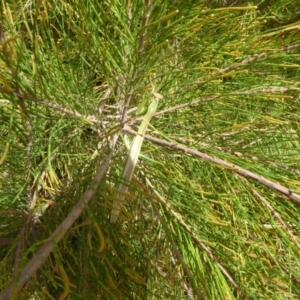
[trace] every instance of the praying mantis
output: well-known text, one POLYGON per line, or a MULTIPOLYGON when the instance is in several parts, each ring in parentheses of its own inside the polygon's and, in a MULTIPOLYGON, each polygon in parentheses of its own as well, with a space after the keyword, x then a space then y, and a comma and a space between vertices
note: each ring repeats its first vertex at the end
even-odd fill
POLYGON ((119 185, 113 205, 110 220, 111 223, 115 223, 119 217, 120 211, 125 201, 125 195, 128 189, 128 185, 134 173, 135 168, 137 164, 145 134, 151 119, 155 113, 157 109, 159 101, 164 97, 161 94, 153 92, 153 97, 150 101, 142 102, 138 108, 137 113, 141 113, 146 110, 145 114, 142 118, 142 122, 138 130, 138 134, 134 138, 131 148, 130 148, 127 160, 122 176, 121 182, 119 185), (146 107, 148 103, 148 108, 146 107))

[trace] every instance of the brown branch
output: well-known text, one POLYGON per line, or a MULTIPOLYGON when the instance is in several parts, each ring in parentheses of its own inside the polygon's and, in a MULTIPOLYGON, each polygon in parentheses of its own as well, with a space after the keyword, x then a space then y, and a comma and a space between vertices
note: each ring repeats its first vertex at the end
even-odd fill
MULTIPOLYGON (((240 167, 236 165, 225 161, 194 149, 192 149, 180 144, 176 144, 160 139, 145 135, 144 138, 156 144, 173 149, 177 150, 182 151, 193 156, 199 157, 204 160, 218 165, 240 175, 244 177, 249 178, 282 194, 296 203, 300 205, 300 195, 293 192, 287 188, 266 178, 262 176, 240 167)), ((125 126, 124 131, 133 135, 138 135, 137 132, 125 126)))
POLYGON ((292 50, 298 48, 300 44, 296 44, 294 45, 290 45, 286 46, 279 50, 274 50, 269 53, 264 53, 258 54, 243 60, 239 63, 236 63, 224 68, 210 74, 209 79, 207 79, 207 76, 201 78, 196 81, 199 83, 203 83, 207 81, 212 79, 214 77, 225 74, 226 73, 233 70, 249 64, 254 62, 258 60, 264 59, 272 55, 272 54, 279 53, 292 50))
MULTIPOLYGON (((239 68, 240 66, 247 65, 261 59, 267 58, 265 57, 269 56, 265 53, 261 53, 263 54, 259 54, 246 59, 245 59, 239 63, 234 64, 222 69, 212 73, 209 77, 209 80, 216 76, 221 75, 229 71, 239 68)), ((205 82, 207 81, 207 77, 201 77, 198 82, 200 83, 205 82)))
POLYGON ((271 206, 265 198, 261 196, 258 192, 253 189, 250 190, 253 192, 253 193, 260 201, 271 213, 278 221, 286 231, 287 233, 297 246, 300 250, 300 245, 296 237, 294 236, 289 227, 284 221, 281 217, 279 213, 271 206))
POLYGON ((267 93, 265 94, 272 93, 284 93, 294 91, 298 91, 300 90, 299 88, 295 88, 291 87, 292 88, 282 87, 275 87, 271 88, 267 88, 250 90, 236 92, 228 95, 241 95, 256 94, 267 93))
POLYGON ((122 123, 126 121, 127 117, 127 111, 131 101, 134 90, 134 84, 137 78, 139 73, 139 69, 138 66, 143 50, 144 50, 145 40, 147 32, 147 26, 149 21, 150 15, 151 1, 153 0, 145 0, 145 12, 142 21, 142 31, 139 37, 138 51, 137 54, 135 63, 133 69, 132 77, 131 77, 129 89, 124 105, 121 120, 120 118, 120 123, 122 123))
POLYGON ((25 104, 24 98, 19 95, 22 95, 18 86, 16 94, 18 94, 18 106, 22 117, 24 122, 25 130, 26 128, 25 134, 27 143, 26 150, 25 167, 24 172, 25 176, 26 188, 27 195, 29 212, 27 216, 23 227, 21 228, 20 233, 18 238, 17 247, 15 255, 14 272, 14 276, 18 275, 21 258, 22 249, 24 248, 24 244, 26 239, 26 234, 28 231, 29 227, 32 217, 32 208, 31 210, 32 205, 35 205, 35 200, 31 196, 31 189, 29 184, 30 178, 30 172, 32 152, 33 144, 32 127, 29 116, 27 108, 25 104))
MULTIPOLYGON (((195 286, 195 282, 194 277, 192 273, 187 265, 184 260, 181 254, 179 249, 172 238, 171 239, 172 235, 169 230, 157 207, 156 203, 150 197, 149 199, 151 202, 154 210, 161 223, 163 224, 163 227, 166 233, 169 237, 171 244, 172 244, 173 252, 177 259, 180 263, 183 269, 185 274, 186 274, 190 281, 194 286, 194 289, 199 299, 204 299, 204 297, 201 292, 199 288, 195 286)), ((150 187, 155 191, 153 186, 150 181, 146 178, 146 180, 150 187)))
POLYGON ((283 51, 288 51, 298 48, 300 45, 300 44, 296 44, 292 45, 288 45, 283 47, 283 51))
POLYGON ((153 116, 157 116, 165 114, 176 110, 191 106, 195 106, 196 105, 204 102, 208 102, 216 99, 222 97, 222 95, 218 95, 209 97, 205 98, 201 98, 187 103, 185 103, 172 107, 162 110, 154 114, 156 115, 153 116))
POLYGON ((147 33, 147 26, 149 21, 150 15, 151 0, 145 0, 145 13, 142 20, 142 33, 140 36, 139 40, 138 55, 138 59, 140 58, 144 49, 146 35, 147 33))
POLYGON ((15 240, 14 238, 2 237, 0 239, 0 247, 7 245, 8 245, 12 244, 15 240))
POLYGON ((1 292, 0 297, 1 300, 9 300, 12 294, 17 292, 28 282, 30 278, 46 260, 48 256, 52 251, 54 246, 62 239, 70 228, 79 217, 82 213, 85 207, 94 196, 102 179, 106 173, 108 169, 111 159, 115 150, 115 145, 118 139, 118 135, 114 135, 112 143, 112 148, 111 150, 105 159, 100 165, 96 174, 89 186, 84 193, 78 202, 71 211, 65 219, 56 229, 51 235, 48 240, 39 250, 36 254, 26 265, 19 276, 15 277, 13 281, 1 292))
MULTIPOLYGON (((151 188, 159 201, 162 205, 168 209, 168 210, 185 229, 191 236, 192 238, 208 255, 216 264, 219 268, 220 270, 223 274, 235 288, 241 292, 245 298, 246 299, 250 300, 250 298, 247 294, 235 281, 229 273, 221 264, 218 259, 213 252, 210 247, 205 245, 198 237, 190 227, 189 225, 188 225, 184 222, 182 217, 170 207, 170 206, 165 200, 157 191, 148 179, 146 178, 147 183, 151 188)), ((151 198, 149 198, 151 202, 151 198)), ((161 220, 163 220, 162 217, 161 220)), ((201 297, 198 298, 201 299, 201 297)))
POLYGON ((19 91, 10 91, 5 88, 1 87, 0 86, 0 91, 1 93, 12 94, 20 99, 24 99, 32 101, 38 103, 43 104, 43 105, 64 113, 73 117, 75 117, 83 119, 93 123, 94 124, 98 125, 102 125, 102 123, 99 119, 92 115, 86 116, 79 113, 63 107, 59 105, 36 97, 29 94, 25 94, 19 91))
POLYGON ((9 209, 8 210, 4 210, 0 211, 0 215, 9 216, 14 215, 18 215, 25 219, 27 217, 27 213, 23 211, 19 210, 9 209))
POLYGON ((32 219, 32 210, 29 210, 29 212, 23 226, 22 227, 18 238, 16 251, 15 255, 14 272, 14 277, 18 277, 17 276, 19 272, 19 268, 21 260, 21 253, 24 246, 25 238, 27 230, 32 219))
MULTIPOLYGON (((204 142, 200 142, 196 144, 202 147, 215 149, 224 153, 225 153, 239 157, 242 157, 246 159, 250 159, 256 161, 262 162, 262 163, 274 166, 278 168, 281 168, 294 173, 296 174, 300 174, 300 170, 293 168, 289 166, 283 165, 279 163, 267 160, 257 156, 251 155, 250 155, 236 151, 222 147, 208 144, 204 142)), ((175 136, 170 135, 168 137, 177 141, 181 141, 183 143, 188 143, 191 141, 186 138, 175 136)), ((223 133, 222 136, 227 136, 235 134, 238 134, 243 130, 229 133, 223 133)), ((197 136, 201 138, 201 134, 197 136)))
MULTIPOLYGON (((300 89, 299 88, 275 87, 269 87, 271 88, 256 89, 252 90, 248 90, 231 93, 227 93, 223 95, 220 94, 218 95, 202 98, 189 102, 161 110, 154 115, 154 116, 158 116, 163 115, 170 112, 181 109, 183 108, 197 105, 201 103, 212 101, 219 98, 237 95, 261 94, 264 93, 284 93, 294 91, 299 91, 300 89)), ((140 118, 136 118, 135 121, 142 119, 140 118)))

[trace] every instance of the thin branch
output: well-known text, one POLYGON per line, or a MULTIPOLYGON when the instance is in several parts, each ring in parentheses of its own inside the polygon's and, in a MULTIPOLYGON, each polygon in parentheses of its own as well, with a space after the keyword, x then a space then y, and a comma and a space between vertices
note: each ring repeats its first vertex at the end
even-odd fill
MULTIPOLYGON (((154 202, 151 197, 149 198, 152 204, 154 210, 161 223, 163 224, 163 227, 169 237, 171 243, 173 248, 173 252, 182 266, 186 275, 187 275, 191 283, 195 281, 192 273, 189 268, 184 261, 184 260, 177 246, 171 237, 172 235, 169 231, 168 227, 165 222, 160 213, 155 202, 154 202)), ((196 292, 199 299, 204 299, 204 297, 201 292, 199 288, 195 286, 195 292, 196 292)), ((153 186, 150 181, 146 178, 146 181, 149 185, 154 191, 155 193, 155 190, 153 186)))
POLYGON ((168 113, 172 111, 178 110, 187 107, 194 106, 200 103, 207 102, 214 100, 218 98, 222 97, 222 95, 217 95, 215 96, 208 97, 206 98, 202 98, 186 103, 185 103, 172 107, 162 110, 156 113, 154 116, 157 116, 162 115, 168 113))
POLYGON ((70 228, 83 212, 85 207, 94 196, 102 179, 106 173, 115 150, 115 146, 119 135, 114 135, 111 150, 105 159, 100 165, 96 174, 89 186, 84 193, 78 202, 71 211, 65 219, 56 229, 51 235, 48 240, 39 250, 36 254, 26 265, 21 272, 20 276, 15 277, 13 281, 1 292, 0 297, 1 300, 7 300, 11 299, 12 293, 16 293, 28 282, 30 278, 46 260, 48 256, 52 251, 53 247, 62 239, 70 228))
MULTIPOLYGON (((221 94, 205 98, 201 98, 190 102, 185 103, 175 106, 161 110, 154 115, 157 116, 163 115, 170 112, 178 110, 183 108, 197 105, 201 103, 212 101, 216 99, 230 96, 239 95, 259 94, 266 93, 270 94, 271 93, 283 93, 295 91, 299 92, 300 88, 286 87, 269 87, 271 88, 247 90, 232 93, 228 93, 221 95, 221 94)), ((138 120, 138 117, 137 119, 134 120, 138 120)))
MULTIPOLYGON (((286 46, 279 50, 274 50, 269 53, 261 53, 248 58, 243 60, 239 63, 236 63, 224 68, 210 74, 209 79, 210 80, 215 77, 219 75, 222 75, 228 72, 246 65, 248 65, 254 62, 259 60, 264 59, 272 55, 272 54, 279 53, 292 50, 298 48, 300 44, 296 44, 294 45, 290 45, 286 46)), ((199 83, 203 83, 207 81, 207 77, 208 76, 200 78, 197 82, 199 83)))
POLYGON ((272 87, 274 88, 270 88, 258 89, 250 90, 235 92, 228 95, 242 95, 255 94, 259 94, 263 93, 267 94, 272 93, 284 93, 294 91, 299 91, 300 89, 300 88, 296 88, 290 87, 289 88, 285 87, 272 87))
MULTIPOLYGON (((212 73, 211 75, 210 73, 209 80, 210 80, 214 77, 221 75, 227 72, 238 68, 242 66, 247 65, 261 59, 267 58, 269 56, 265 53, 261 53, 261 54, 256 55, 249 58, 245 59, 239 63, 236 63, 227 67, 212 73)), ((205 82, 208 80, 206 75, 206 77, 203 77, 198 80, 199 83, 205 82)))
MULTIPOLYGON (((300 174, 300 170, 293 168, 289 166, 286 166, 276 162, 270 161, 260 157, 243 153, 226 148, 209 144, 204 142, 200 142, 196 144, 201 147, 204 147, 218 150, 218 151, 239 157, 243 157, 243 158, 261 162, 261 163, 270 165, 274 166, 278 168, 281 168, 290 172, 292 172, 296 174, 300 174)), ((184 138, 176 136, 169 135, 168 137, 177 141, 181 141, 183 143, 190 143, 191 141, 186 138, 184 138)), ((244 130, 240 130, 240 131, 222 134, 222 136, 227 136, 235 134, 238 134, 244 130)), ((201 138, 201 135, 197 135, 197 136, 201 138)))
POLYGON ((6 89, 2 87, 0 87, 0 91, 1 93, 12 94, 20 99, 24 99, 32 101, 43 105, 64 113, 70 116, 79 118, 93 123, 97 125, 101 125, 104 123, 101 121, 96 117, 92 115, 86 116, 79 113, 75 111, 70 110, 61 106, 42 99, 36 97, 28 94, 25 94, 19 91, 9 91, 6 89))
POLYGON ((221 264, 209 246, 207 246, 201 241, 190 227, 190 226, 185 223, 183 219, 178 213, 174 211, 161 195, 158 192, 147 178, 146 179, 147 183, 151 188, 159 201, 176 219, 185 229, 191 236, 192 238, 208 255, 216 264, 225 277, 227 278, 232 285, 242 293, 245 298, 246 299, 250 300, 250 298, 247 294, 235 281, 229 273, 221 264))
POLYGON ((9 209, 7 210, 2 210, 0 211, 0 215, 9 216, 14 215, 18 215, 24 218, 24 219, 27 217, 27 213, 23 211, 19 210, 9 209))
POLYGON ((150 15, 151 1, 153 0, 145 0, 145 12, 142 21, 142 26, 141 24, 142 31, 139 37, 139 39, 138 50, 136 59, 133 70, 132 77, 131 77, 129 90, 125 101, 120 122, 121 123, 125 122, 127 118, 127 111, 131 101, 134 90, 134 85, 137 78, 138 77, 139 69, 138 67, 143 50, 144 50, 145 40, 147 32, 147 26, 149 21, 150 15))
MULTIPOLYGON (((14 276, 17 276, 21 260, 21 254, 24 244, 28 230, 32 217, 32 208, 31 210, 32 205, 35 205, 35 199, 31 197, 31 188, 29 184, 30 177, 31 161, 33 144, 32 127, 27 109, 23 98, 18 95, 18 105, 23 118, 25 130, 26 128, 25 134, 27 143, 26 150, 25 167, 24 172, 25 176, 26 188, 28 203, 29 212, 26 218, 24 226, 22 227, 19 235, 15 257, 14 270, 14 276)), ((18 86, 17 94, 20 94, 20 90, 18 86)))
POLYGON ((292 45, 288 45, 283 47, 283 51, 288 51, 298 48, 300 45, 300 44, 296 44, 292 45))
POLYGON ((142 22, 142 33, 140 36, 139 41, 138 54, 138 58, 139 60, 141 56, 144 49, 146 35, 147 33, 147 28, 150 16, 150 14, 151 0, 145 0, 145 13, 142 22))
MULTIPOLYGON (((194 149, 192 149, 180 144, 176 144, 157 138, 145 135, 144 138, 156 144, 173 149, 175 149, 183 152, 200 158, 206 161, 211 162, 238 174, 244 177, 249 178, 282 194, 296 203, 300 205, 300 195, 295 193, 289 189, 262 176, 240 167, 234 164, 225 161, 194 149)), ((133 135, 137 135, 137 132, 125 126, 124 131, 133 135)))
POLYGON ((279 213, 271 206, 265 198, 261 196, 258 192, 253 189, 251 189, 251 190, 256 197, 256 198, 260 200, 260 201, 271 213, 278 221, 286 231, 287 233, 290 237, 295 243, 300 250, 300 245, 297 239, 293 234, 288 225, 284 221, 281 217, 279 213))
POLYGON ((12 238, 1 237, 0 240, 0 247, 7 245, 11 245, 15 240, 16 239, 12 238))
MULTIPOLYGON (((172 247, 173 245, 173 250, 175 255, 182 265, 183 268, 185 272, 189 278, 191 283, 193 282, 193 276, 191 272, 186 264, 173 240, 171 238, 172 247)), ((180 271, 178 275, 189 298, 193 300, 194 298, 192 291, 192 289, 185 280, 182 274, 181 275, 180 271)), ((157 216, 163 224, 166 230, 168 231, 167 234, 170 235, 169 231, 159 211, 155 202, 150 198, 150 200, 157 216)), ((146 180, 147 184, 155 191, 157 191, 155 189, 149 180, 141 170, 141 173, 146 180)), ((168 278, 168 274, 164 274, 164 271, 163 273, 155 263, 155 265, 156 269, 162 274, 164 278, 168 278)), ((200 299, 204 298, 201 291, 198 289, 196 289, 196 293, 198 294, 198 298, 200 299)), ((176 268, 176 264, 171 254, 170 256, 172 261, 176 268)))

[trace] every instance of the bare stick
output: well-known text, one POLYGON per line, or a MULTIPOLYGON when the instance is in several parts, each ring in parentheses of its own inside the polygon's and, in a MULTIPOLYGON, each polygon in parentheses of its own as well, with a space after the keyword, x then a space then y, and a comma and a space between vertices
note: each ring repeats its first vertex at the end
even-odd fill
POLYGON ((131 101, 134 90, 134 83, 138 76, 139 70, 138 66, 142 53, 144 49, 145 42, 147 31, 147 26, 149 21, 150 15, 151 1, 153 0, 145 0, 145 12, 142 21, 142 31, 139 38, 138 50, 136 59, 133 70, 132 76, 130 81, 130 85, 128 93, 126 97, 125 103, 123 109, 122 116, 120 122, 121 123, 125 122, 127 118, 127 111, 131 101))
MULTIPOLYGON (((279 53, 287 51, 298 48, 300 44, 293 44, 295 45, 290 45, 286 46, 279 50, 274 50, 268 53, 261 53, 248 58, 243 60, 239 63, 236 63, 224 68, 210 74, 209 80, 211 80, 213 76, 214 77, 224 74, 230 71, 252 63, 258 60, 264 59, 272 55, 272 54, 279 53)), ((200 84, 201 83, 207 81, 207 77, 203 77, 199 79, 200 84)))
MULTIPOLYGON (((180 263, 183 269, 185 274, 189 279, 192 284, 195 281, 192 273, 187 265, 184 260, 181 254, 179 249, 172 238, 171 239, 172 235, 169 230, 157 207, 156 203, 150 198, 153 207, 156 214, 160 221, 163 225, 163 227, 166 233, 169 237, 171 244, 172 244, 173 252, 177 259, 180 263)), ((199 299, 204 299, 202 293, 198 287, 194 285, 194 289, 199 299)), ((146 177, 147 184, 148 183, 152 189, 154 189, 153 185, 150 182, 146 177)), ((188 295, 190 296, 191 294, 190 287, 186 286, 188 287, 188 295)), ((186 283, 182 279, 184 286, 186 283)), ((179 272, 179 276, 181 277, 182 276, 179 272)))
MULTIPOLYGON (((31 207, 35 204, 35 199, 31 197, 31 189, 29 183, 30 174, 31 160, 33 144, 32 127, 26 106, 23 98, 18 95, 18 100, 20 113, 23 117, 23 119, 26 131, 25 133, 27 142, 26 151, 25 167, 24 174, 25 172, 26 189, 28 201, 29 214, 28 214, 24 225, 21 229, 17 244, 17 247, 15 257, 14 272, 14 276, 18 275, 21 258, 21 254, 24 243, 27 230, 31 221, 32 215, 32 211, 31 207)), ((18 86, 17 93, 20 94, 20 90, 18 86)))
MULTIPOLYGON (((266 93, 268 94, 273 93, 285 93, 295 91, 299 92, 299 88, 287 87, 273 87, 268 88, 240 91, 226 94, 222 95, 220 94, 204 98, 200 98, 193 101, 181 104, 168 108, 161 110, 154 115, 156 116, 163 115, 170 112, 178 110, 183 108, 197 105, 201 103, 207 102, 224 97, 239 95, 261 94, 266 93)), ((139 119, 137 118, 136 117, 135 121, 139 119)))
POLYGON ((17 292, 28 282, 30 278, 46 260, 48 256, 52 251, 53 247, 62 239, 69 229, 79 217, 83 212, 85 207, 89 202, 95 195, 97 189, 102 179, 106 173, 110 162, 112 157, 115 150, 115 145, 117 141, 118 137, 116 134, 113 138, 112 146, 111 150, 105 159, 99 167, 97 172, 95 176, 89 186, 84 193, 78 202, 71 211, 65 219, 57 228, 51 235, 48 240, 39 250, 36 254, 26 265, 23 269, 21 273, 19 278, 15 278, 6 288, 0 295, 0 300, 9 300, 12 294, 17 292))
POLYGON ((271 206, 265 198, 261 196, 258 192, 253 189, 250 190, 253 192, 253 193, 263 204, 271 213, 278 221, 286 231, 287 233, 297 246, 300 250, 300 245, 297 239, 293 234, 288 225, 284 221, 281 217, 279 213, 271 206))
POLYGON ((86 116, 79 113, 63 107, 59 105, 36 97, 28 94, 25 94, 19 91, 9 91, 6 89, 2 87, 0 87, 0 91, 1 93, 12 94, 20 99, 27 99, 34 102, 39 103, 43 105, 51 108, 64 113, 68 115, 86 120, 97 125, 101 125, 102 123, 99 119, 94 116, 86 116))
MULTIPOLYGON (((249 178, 258 182, 263 185, 268 187, 284 195, 295 203, 300 204, 300 195, 293 192, 287 188, 264 177, 231 163, 229 163, 223 160, 209 155, 200 151, 186 147, 180 144, 176 144, 157 138, 145 135, 144 138, 156 144, 173 149, 179 150, 184 152, 193 156, 199 157, 204 160, 208 161, 221 166, 244 177, 249 178)), ((135 136, 139 133, 126 127, 125 127, 124 131, 135 136)))
MULTIPOLYGON (((194 241, 201 247, 216 264, 225 277, 227 278, 232 285, 242 293, 245 298, 246 299, 250 300, 250 298, 244 290, 237 284, 233 278, 229 273, 221 264, 218 259, 213 252, 210 247, 205 245, 198 237, 190 227, 190 226, 185 223, 182 218, 178 213, 174 211, 161 195, 158 192, 147 178, 146 177, 146 181, 149 186, 150 186, 160 203, 164 205, 168 210, 185 229, 191 236, 194 241)), ((203 299, 203 297, 199 297, 199 295, 198 294, 199 299, 203 299)), ((161 221, 164 219, 160 217, 161 221)), ((154 203, 151 199, 150 197, 151 202, 154 203)), ((157 207, 155 211, 158 211, 157 207)), ((188 274, 190 278, 191 274, 190 275, 188 274)), ((200 292, 199 289, 198 292, 200 292)))

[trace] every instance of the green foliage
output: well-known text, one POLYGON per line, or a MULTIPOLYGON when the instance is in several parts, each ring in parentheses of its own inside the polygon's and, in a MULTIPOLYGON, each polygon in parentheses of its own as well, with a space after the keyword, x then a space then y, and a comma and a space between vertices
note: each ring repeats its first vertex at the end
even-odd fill
POLYGON ((29 275, 21 272, 28 262, 38 265, 37 270, 20 292, 17 299, 296 299, 300 296, 299 228, 300 175, 299 154, 299 88, 300 6, 293 1, 199 1, 66 1, 2 1, 0 27, 0 175, 0 298, 7 299, 6 288, 16 278, 21 279, 29 275), (141 102, 152 97, 153 89, 164 96, 151 123, 141 151, 150 159, 140 161, 126 196, 127 202, 116 224, 110 224, 109 217, 128 151, 119 135, 130 135, 140 124, 141 118, 134 113, 141 102), (111 149, 114 153, 103 178, 96 177, 111 149), (35 255, 48 241, 51 246, 51 254, 35 255), (91 200, 80 202, 89 189, 95 193, 91 200), (77 202, 84 212, 76 215, 70 212, 77 202), (68 226, 58 227, 65 220, 71 220, 68 226))

